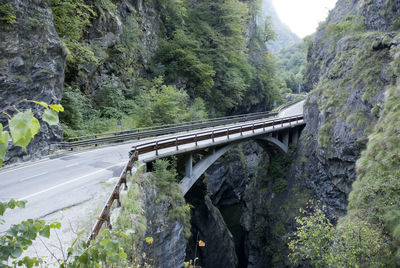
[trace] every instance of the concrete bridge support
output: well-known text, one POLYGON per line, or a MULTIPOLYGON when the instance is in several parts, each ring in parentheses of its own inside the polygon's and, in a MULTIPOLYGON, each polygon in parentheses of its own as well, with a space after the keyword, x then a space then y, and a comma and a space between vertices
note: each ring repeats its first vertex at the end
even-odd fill
POLYGON ((187 176, 191 177, 193 174, 193 158, 192 154, 190 154, 186 157, 185 170, 185 176, 187 176))
POLYGON ((292 143, 292 144, 296 145, 298 144, 299 136, 300 129, 299 128, 295 128, 295 129, 291 131, 292 143))

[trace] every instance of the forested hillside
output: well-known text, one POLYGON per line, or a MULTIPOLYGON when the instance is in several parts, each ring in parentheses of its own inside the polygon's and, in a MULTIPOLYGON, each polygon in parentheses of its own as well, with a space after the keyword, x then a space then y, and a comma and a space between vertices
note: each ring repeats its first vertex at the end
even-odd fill
POLYGON ((280 75, 280 79, 284 81, 284 86, 291 90, 292 93, 299 93, 304 90, 302 89, 303 79, 306 69, 306 61, 308 42, 309 38, 303 40, 303 41, 280 50, 274 55, 277 61, 277 67, 279 71, 280 75))
POLYGON ((68 1, 50 1, 50 6, 53 12, 56 29, 68 50, 65 85, 62 102, 67 109, 62 118, 65 136, 113 130, 117 117, 122 117, 124 127, 142 127, 157 124, 165 124, 200 119, 209 116, 226 115, 236 111, 267 110, 274 101, 280 101, 274 65, 264 44, 272 37, 272 30, 266 25, 257 25, 254 18, 260 14, 260 1, 203 1, 196 3, 189 1, 137 1, 134 8, 128 1, 114 2, 110 0, 94 1, 77 0, 72 4, 68 1))

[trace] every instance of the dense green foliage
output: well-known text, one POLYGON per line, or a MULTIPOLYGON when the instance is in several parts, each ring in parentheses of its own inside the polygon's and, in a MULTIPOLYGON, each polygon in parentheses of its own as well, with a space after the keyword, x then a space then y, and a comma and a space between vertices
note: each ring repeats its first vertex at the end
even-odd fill
POLYGON ((378 122, 372 134, 369 138, 369 142, 366 150, 362 153, 361 157, 357 163, 358 179, 353 185, 353 190, 350 195, 348 217, 358 216, 377 226, 384 226, 385 231, 389 233, 395 242, 394 246, 397 250, 397 257, 400 258, 400 218, 399 214, 400 200, 399 196, 400 190, 399 180, 400 176, 400 135, 399 137, 400 126, 397 122, 400 115, 400 86, 394 86, 389 91, 385 105, 378 122))
POLYGON ((326 28, 326 36, 331 36, 336 39, 340 38, 346 35, 347 34, 352 34, 365 31, 365 27, 364 18, 355 16, 356 15, 349 14, 343 22, 337 23, 328 24, 326 28))
POLYGON ((3 1, 1 1, 0 4, 0 22, 6 24, 11 25, 15 23, 16 21, 16 12, 13 6, 9 3, 3 3, 3 1))
POLYGON ((275 101, 280 102, 280 96, 275 65, 266 48, 265 43, 274 36, 269 23, 261 26, 250 24, 259 11, 259 0, 202 1, 194 4, 187 0, 177 1, 157 0, 160 8, 157 15, 160 31, 157 42, 157 51, 152 55, 149 51, 148 44, 143 43, 144 30, 140 14, 133 13, 123 18, 121 35, 117 38, 114 45, 107 47, 101 41, 89 39, 90 33, 97 33, 94 25, 115 23, 118 16, 117 1, 105 0, 100 1, 84 0, 50 0, 49 4, 52 9, 56 28, 68 51, 65 89, 62 102, 67 111, 61 118, 65 136, 72 136, 109 131, 115 131, 117 118, 122 118, 123 129, 205 118, 207 114, 222 115, 244 109, 249 110, 253 107, 268 109, 275 101), (252 33, 250 37, 246 37, 246 32, 250 29, 252 33), (99 78, 92 84, 94 75, 99 78))
POLYGON ((326 216, 322 208, 316 207, 311 202, 311 207, 308 208, 309 212, 301 210, 305 215, 296 217, 296 221, 299 226, 294 236, 289 243, 290 254, 289 259, 296 265, 305 261, 309 261, 315 267, 385 267, 385 259, 389 254, 388 246, 379 231, 374 229, 371 225, 364 221, 357 219, 340 224, 336 227, 332 225, 330 221, 326 216))
MULTIPOLYGON (((0 267, 12 267, 23 266, 28 267, 39 266, 43 261, 38 257, 20 257, 23 253, 39 235, 48 238, 50 235, 50 229, 60 228, 60 223, 53 223, 49 225, 45 224, 44 221, 28 219, 18 224, 13 225, 5 232, 0 235, 0 267), (12 266, 8 265, 12 262, 12 266)), ((7 202, 0 202, 0 217, 3 216, 7 209, 24 208, 27 201, 19 201, 11 200, 7 202)), ((4 224, 4 220, 0 218, 0 224, 4 224)))
POLYGON ((271 30, 268 25, 264 28, 256 28, 256 33, 251 40, 245 40, 244 35, 246 28, 246 21, 253 10, 249 10, 249 6, 254 7, 253 1, 243 2, 236 0, 226 1, 203 1, 190 6, 176 4, 175 2, 165 3, 167 7, 164 16, 170 22, 166 28, 165 36, 161 42, 159 51, 155 61, 160 62, 164 68, 167 81, 172 83, 182 78, 186 83, 188 92, 191 97, 202 97, 206 102, 209 108, 221 113, 225 113, 235 109, 250 95, 252 105, 266 100, 271 104, 277 93, 274 78, 274 67, 268 59, 268 52, 265 48, 264 42, 271 37, 271 30), (177 16, 181 15, 181 20, 169 19, 177 16), (249 51, 246 47, 246 42, 250 44, 249 51), (250 54, 257 51, 257 55, 250 54), (179 22, 186 21, 185 25, 179 22))
POLYGON ((268 166, 267 175, 267 179, 270 187, 272 187, 272 192, 277 195, 283 193, 286 189, 288 183, 286 179, 286 173, 288 168, 292 164, 293 158, 293 150, 288 154, 281 152, 272 157, 268 166))
POLYGON ((306 67, 306 56, 307 42, 303 41, 289 47, 282 49, 275 54, 277 65, 280 75, 281 80, 283 80, 283 86, 289 89, 294 93, 299 93, 301 90, 301 85, 303 81, 303 77, 305 73, 306 67))

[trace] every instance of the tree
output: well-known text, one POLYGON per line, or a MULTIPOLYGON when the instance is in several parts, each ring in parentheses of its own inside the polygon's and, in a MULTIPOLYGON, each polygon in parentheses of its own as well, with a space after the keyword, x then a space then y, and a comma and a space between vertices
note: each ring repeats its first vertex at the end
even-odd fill
MULTIPOLYGON (((299 225, 295 234, 288 244, 290 252, 289 257, 290 261, 296 265, 305 261, 309 261, 315 267, 385 267, 384 259, 390 254, 388 246, 380 232, 366 222, 356 218, 342 223, 335 227, 329 220, 324 212, 325 207, 319 208, 317 203, 316 207, 311 203, 310 209, 312 214, 296 217, 296 221, 299 225)), ((307 212, 301 210, 302 214, 307 212)))

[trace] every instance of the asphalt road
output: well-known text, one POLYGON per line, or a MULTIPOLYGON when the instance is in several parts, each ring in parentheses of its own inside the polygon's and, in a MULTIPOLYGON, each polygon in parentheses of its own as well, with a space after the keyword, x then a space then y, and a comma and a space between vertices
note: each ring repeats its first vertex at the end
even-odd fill
MULTIPOLYGON (((18 223, 22 220, 30 218, 38 219, 62 209, 70 207, 84 202, 95 197, 98 192, 103 190, 102 184, 113 177, 118 177, 124 166, 128 160, 128 153, 133 145, 138 141, 133 141, 127 143, 98 148, 75 153, 67 153, 57 156, 53 156, 48 159, 24 164, 18 167, 4 168, 0 169, 0 201, 6 201, 10 199, 23 200, 29 201, 25 209, 8 210, 2 218, 6 221, 6 225, 0 225, 0 232, 5 231, 12 224, 18 223)), ((304 101, 287 108, 279 113, 278 117, 283 117, 300 114, 302 113, 304 101)), ((154 138, 149 138, 149 142, 154 138)))

